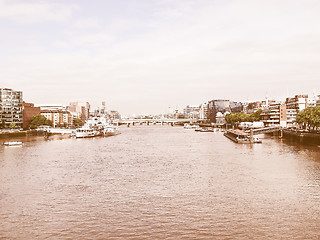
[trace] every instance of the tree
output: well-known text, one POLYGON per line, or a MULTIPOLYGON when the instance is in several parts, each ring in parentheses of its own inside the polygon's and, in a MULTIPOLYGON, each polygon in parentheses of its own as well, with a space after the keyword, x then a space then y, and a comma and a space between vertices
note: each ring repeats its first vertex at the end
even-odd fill
POLYGON ((231 124, 233 125, 237 125, 241 122, 249 122, 260 121, 261 119, 261 115, 262 111, 260 108, 259 110, 253 113, 249 114, 243 113, 245 112, 235 113, 227 114, 225 117, 226 122, 231 124))
POLYGON ((298 113, 295 120, 298 124, 302 125, 304 129, 313 130, 318 129, 320 126, 320 106, 316 106, 318 107, 309 107, 298 113))
POLYGON ((38 114, 33 116, 29 125, 29 128, 33 129, 39 126, 44 125, 52 126, 52 121, 47 119, 46 117, 40 114, 38 114))
POLYGON ((73 121, 73 125, 77 127, 80 126, 84 125, 83 124, 82 120, 78 118, 75 118, 73 121))
POLYGON ((12 122, 11 122, 9 126, 10 129, 15 129, 16 128, 16 124, 12 122))
POLYGON ((1 128, 5 128, 6 127, 6 123, 4 119, 2 119, 1 126, 1 128))

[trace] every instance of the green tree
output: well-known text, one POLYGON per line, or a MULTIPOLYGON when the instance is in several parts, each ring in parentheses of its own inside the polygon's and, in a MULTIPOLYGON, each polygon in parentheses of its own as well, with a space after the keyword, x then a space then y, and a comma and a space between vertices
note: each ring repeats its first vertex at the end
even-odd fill
POLYGON ((242 122, 250 122, 259 121, 261 120, 261 116, 262 110, 259 110, 251 114, 247 114, 243 112, 237 113, 235 113, 227 114, 225 117, 226 122, 231 124, 235 126, 237 126, 242 122))
POLYGON ((78 118, 75 118, 73 121, 73 125, 77 127, 80 126, 84 125, 83 124, 82 120, 78 118))
POLYGON ((52 121, 47 119, 46 118, 46 117, 40 114, 38 114, 33 116, 29 125, 29 128, 33 129, 42 125, 45 125, 52 126, 52 121))
POLYGON ((313 130, 318 129, 320 126, 320 106, 316 106, 318 107, 309 107, 298 113, 295 120, 298 124, 302 125, 304 129, 313 130))
POLYGON ((9 126, 10 129, 15 129, 16 128, 16 124, 12 122, 11 122, 9 126))

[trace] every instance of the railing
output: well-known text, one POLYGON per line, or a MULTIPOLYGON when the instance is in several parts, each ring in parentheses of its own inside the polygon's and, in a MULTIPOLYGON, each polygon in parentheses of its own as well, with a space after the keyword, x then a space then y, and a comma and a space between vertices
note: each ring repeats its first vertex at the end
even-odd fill
POLYGON ((252 131, 254 135, 268 133, 276 132, 281 130, 281 127, 279 126, 274 126, 272 127, 268 127, 256 129, 248 130, 245 132, 250 133, 252 131))

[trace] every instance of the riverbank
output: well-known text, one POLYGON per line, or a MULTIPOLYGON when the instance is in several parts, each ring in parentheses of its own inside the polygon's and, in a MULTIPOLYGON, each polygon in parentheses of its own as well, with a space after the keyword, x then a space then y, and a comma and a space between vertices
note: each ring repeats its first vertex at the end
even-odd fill
POLYGON ((320 134, 316 133, 304 132, 300 131, 296 131, 287 129, 283 129, 283 137, 291 139, 299 142, 304 143, 320 144, 320 134))
POLYGON ((38 132, 34 130, 26 130, 22 131, 10 131, 0 132, 0 139, 8 138, 12 138, 28 136, 33 136, 40 135, 39 132, 38 132))

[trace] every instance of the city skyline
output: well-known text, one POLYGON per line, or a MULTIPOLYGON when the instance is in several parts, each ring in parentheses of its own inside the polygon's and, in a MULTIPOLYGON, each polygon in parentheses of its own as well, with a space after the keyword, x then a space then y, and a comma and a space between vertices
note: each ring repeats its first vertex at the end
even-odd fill
POLYGON ((320 3, 316 1, 179 1, 158 1, 153 3, 146 1, 89 1, 8 1, 0 0, 1 51, 2 55, 0 62, 0 86, 23 91, 25 101, 38 104, 45 103, 55 103, 68 104, 72 101, 87 101, 97 106, 103 101, 107 101, 107 108, 115 109, 125 115, 136 113, 163 113, 168 111, 169 106, 181 108, 189 104, 199 104, 214 99, 228 99, 237 101, 262 100, 267 96, 281 100, 296 94, 319 94, 319 83, 320 70, 318 66, 320 51, 318 44, 320 37, 319 17, 320 3))

